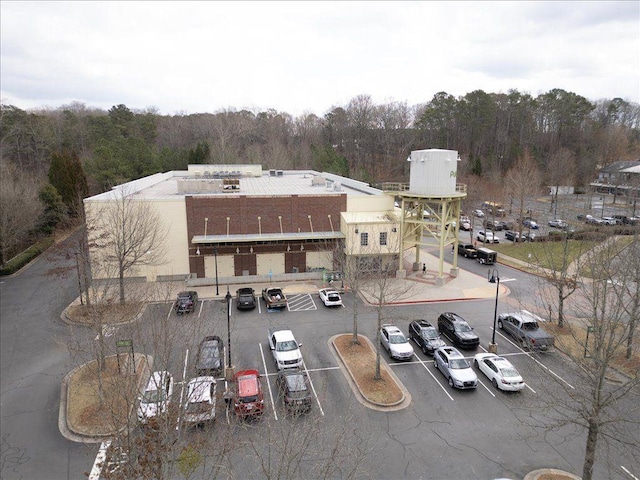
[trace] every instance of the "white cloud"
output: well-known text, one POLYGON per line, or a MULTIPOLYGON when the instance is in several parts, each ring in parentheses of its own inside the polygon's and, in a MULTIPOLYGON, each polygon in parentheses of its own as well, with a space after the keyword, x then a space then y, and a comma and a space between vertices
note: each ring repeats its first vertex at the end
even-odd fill
POLYGON ((342 105, 358 94, 370 94, 377 104, 389 100, 407 101, 410 105, 427 102, 440 90, 458 96, 480 88, 491 93, 515 89, 536 94, 560 87, 592 99, 620 97, 640 102, 640 4, 636 2, 67 2, 1 2, 1 98, 22 108, 62 105, 77 100, 103 109, 122 102, 132 108, 158 107, 161 113, 216 111, 225 108, 273 108, 296 115, 308 110, 321 115, 335 105, 342 105))

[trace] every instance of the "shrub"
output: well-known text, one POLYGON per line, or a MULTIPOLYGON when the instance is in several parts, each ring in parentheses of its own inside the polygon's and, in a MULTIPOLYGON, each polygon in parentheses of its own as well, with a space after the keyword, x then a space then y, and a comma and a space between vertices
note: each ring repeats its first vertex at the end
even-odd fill
POLYGON ((54 237, 46 237, 30 247, 10 260, 3 266, 0 269, 0 276, 10 275, 18 271, 49 248, 54 242, 54 237))

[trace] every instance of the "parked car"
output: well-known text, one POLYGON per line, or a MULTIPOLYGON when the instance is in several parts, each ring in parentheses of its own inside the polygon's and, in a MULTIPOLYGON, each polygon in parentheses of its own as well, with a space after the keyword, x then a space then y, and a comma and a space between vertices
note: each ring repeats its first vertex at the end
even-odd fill
POLYGON ((450 386, 459 389, 475 389, 477 386, 477 376, 469 363, 457 349, 449 346, 437 348, 434 355, 434 367, 439 370, 447 379, 450 386))
POLYGON ((483 222, 483 226, 488 230, 496 231, 500 231, 503 230, 504 226, 503 222, 496 220, 486 220, 483 222))
POLYGON ((440 333, 447 338, 457 346, 464 348, 474 349, 478 347, 479 343, 479 338, 473 331, 473 330, 463 318, 452 312, 444 312, 438 318, 438 329, 440 333))
POLYGON ((319 295, 321 300, 326 307, 342 306, 342 300, 340 294, 336 291, 332 289, 319 289, 319 295))
POLYGON ((561 229, 564 229, 568 227, 568 225, 566 221, 559 219, 553 219, 548 221, 548 223, 550 227, 561 229))
POLYGON ((413 348, 407 339, 399 328, 393 325, 385 324, 380 328, 380 340, 382 345, 392 359, 403 360, 410 360, 413 356, 414 353, 413 348))
POLYGON ((248 310, 255 309, 257 302, 254 289, 249 287, 244 287, 236 290, 236 306, 238 310, 248 310))
POLYGON ((409 327, 409 339, 414 341, 421 349, 423 353, 433 355, 434 351, 438 348, 446 345, 444 341, 441 339, 437 330, 431 323, 423 319, 411 321, 409 327))
POLYGON ((476 217, 481 218, 485 216, 484 212, 482 210, 478 209, 477 209, 473 211, 473 215, 476 217))
POLYGON ((484 231, 482 230, 478 232, 477 236, 477 240, 480 241, 488 243, 499 243, 499 238, 495 237, 493 233, 489 231, 484 231))
POLYGON ((603 217, 602 218, 602 219, 605 225, 618 225, 623 223, 619 220, 613 217, 607 216, 603 217))
POLYGON ((588 224, 599 225, 603 225, 605 222, 601 218, 597 218, 590 215, 586 215, 585 218, 585 222, 588 224))
POLYGON ((139 398, 137 413, 138 420, 143 424, 147 424, 152 420, 156 420, 161 415, 165 414, 168 410, 172 395, 174 381, 172 375, 167 371, 155 371, 150 377, 143 393, 139 398))
POLYGON ((199 346, 196 358, 196 371, 198 376, 217 375, 221 373, 224 366, 223 362, 224 358, 224 349, 222 340, 216 335, 204 337, 199 346))
POLYGON ((194 311, 198 301, 198 296, 197 292, 193 291, 184 291, 179 293, 175 302, 174 306, 177 314, 190 313, 194 311))
POLYGON ((472 226, 472 224, 469 218, 463 215, 460 219, 460 229, 466 231, 467 231, 471 230, 472 226))
POLYGON ((514 242, 516 242, 520 241, 520 235, 518 232, 510 230, 509 230, 505 232, 505 239, 510 240, 514 242))
POLYGON ((536 233, 534 232, 523 232, 521 236, 521 240, 524 242, 531 241, 529 242, 535 241, 536 237, 536 233))
POLYGON ((196 425, 215 420, 216 396, 216 381, 214 377, 210 376, 200 376, 190 379, 187 385, 186 403, 184 409, 184 421, 188 424, 196 425))
POLYGON ((312 409, 312 396, 309 381, 307 375, 304 371, 288 370, 290 371, 280 371, 277 376, 276 383, 283 396, 284 405, 287 411, 294 414, 306 413, 312 409))
POLYGON ((539 227, 536 221, 530 218, 525 218, 522 223, 522 225, 531 229, 538 229, 539 227))
POLYGON ((235 387, 233 401, 234 411, 237 416, 244 418, 254 418, 260 416, 264 410, 264 401, 259 374, 256 369, 238 371, 235 375, 235 387))
POLYGON ((554 337, 542 329, 540 323, 544 321, 538 316, 526 310, 520 312, 508 313, 503 313, 498 316, 497 324, 499 329, 504 330, 512 336, 517 343, 524 349, 529 349, 537 351, 549 351, 554 345, 554 337))
POLYGON ((497 259, 497 252, 485 247, 481 247, 477 249, 476 255, 476 259, 480 264, 484 264, 491 265, 496 263, 497 259))
POLYGON ((474 356, 474 364, 491 382, 495 388, 505 391, 521 391, 525 386, 524 380, 513 365, 505 358, 492 353, 479 353, 474 356))

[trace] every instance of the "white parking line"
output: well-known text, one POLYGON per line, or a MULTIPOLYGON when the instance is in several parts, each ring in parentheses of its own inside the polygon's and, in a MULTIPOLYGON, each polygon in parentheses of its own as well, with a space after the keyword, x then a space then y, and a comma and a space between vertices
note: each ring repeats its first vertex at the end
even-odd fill
POLYGON ((200 303, 200 309, 198 314, 198 318, 202 317, 201 316, 204 305, 204 303, 206 302, 202 301, 200 303))
POLYGON ((167 316, 167 320, 169 319, 173 311, 174 305, 173 307, 173 303, 169 309, 167 316))
POLYGON ((633 475, 628 469, 623 466, 620 466, 620 467, 625 473, 630 476, 632 480, 640 480, 637 476, 633 475))
MULTIPOLYGON (((427 366, 418 356, 414 351, 414 355, 418 360, 419 362, 427 371, 438 384, 440 387, 444 392, 450 399, 450 400, 454 401, 454 399, 447 391, 444 387, 433 374, 427 366)), ((434 361, 430 361, 431 364, 434 361)), ((414 363, 416 362, 412 362, 410 363, 414 363)))
POLYGON ((478 378, 478 383, 480 383, 495 399, 495 394, 478 378))
POLYGON ((182 406, 184 405, 184 386, 186 382, 186 373, 189 353, 189 349, 187 348, 185 353, 185 357, 183 371, 182 382, 180 394, 180 399, 179 404, 180 408, 178 410, 178 417, 177 421, 176 430, 179 430, 180 426, 181 415, 180 414, 182 410, 182 406))
POLYGON ((101 475, 102 469, 105 465, 106 456, 106 452, 108 448, 111 444, 111 440, 107 440, 102 442, 97 455, 95 459, 94 464, 90 473, 88 477, 89 480, 99 480, 101 475))
POLYGON ((262 344, 259 343, 259 346, 264 368, 265 376, 267 382, 269 394, 271 401, 272 409, 274 413, 275 420, 278 420, 277 413, 275 408, 275 404, 268 376, 269 377, 264 354, 262 344))
POLYGON ((576 389, 573 386, 557 374, 536 359, 528 352, 524 350, 496 329, 496 331, 499 335, 506 340, 531 359, 544 369, 553 375, 572 389, 576 389))
POLYGON ((320 411, 323 417, 325 415, 320 403, 319 399, 310 376, 303 358, 303 366, 305 371, 314 395, 320 411))

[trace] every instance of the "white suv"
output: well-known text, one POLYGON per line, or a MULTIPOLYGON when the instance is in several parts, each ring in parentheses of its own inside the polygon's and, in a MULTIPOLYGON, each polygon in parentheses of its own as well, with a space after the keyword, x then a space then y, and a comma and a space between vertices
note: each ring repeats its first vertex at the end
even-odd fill
POLYGON ((137 412, 138 419, 142 424, 146 424, 150 419, 154 419, 167 412, 173 391, 173 378, 169 372, 165 371, 158 371, 152 373, 143 393, 139 398, 139 404, 137 412))
POLYGON ((499 243, 499 239, 498 238, 494 236, 493 232, 480 230, 477 235, 477 240, 480 241, 488 243, 499 243))
POLYGON ((392 359, 403 360, 409 360, 413 357, 414 351, 409 341, 398 327, 388 324, 382 326, 380 330, 380 340, 382 345, 387 351, 392 359))

